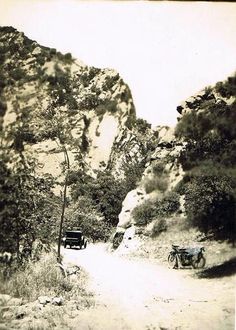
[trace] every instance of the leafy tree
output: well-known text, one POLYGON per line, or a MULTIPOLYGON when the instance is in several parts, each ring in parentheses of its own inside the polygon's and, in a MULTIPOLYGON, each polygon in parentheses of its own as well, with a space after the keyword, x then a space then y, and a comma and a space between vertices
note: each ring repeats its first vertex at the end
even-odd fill
POLYGON ((71 139, 70 132, 70 124, 67 117, 65 115, 57 105, 53 100, 48 106, 46 110, 40 108, 37 113, 37 121, 40 128, 37 133, 37 139, 41 140, 41 139, 45 138, 45 134, 48 136, 46 137, 55 140, 58 144, 58 151, 64 153, 64 161, 62 170, 64 174, 64 180, 62 194, 62 206, 60 219, 58 239, 58 259, 61 259, 61 255, 60 251, 62 232, 65 212, 67 201, 68 178, 70 167, 70 162, 68 150, 68 143, 71 139))
POLYGON ((35 239, 40 239, 47 243, 51 239, 51 235, 55 228, 58 206, 57 200, 53 198, 53 194, 51 190, 53 182, 50 176, 46 177, 35 175, 34 169, 35 165, 34 161, 31 156, 25 156, 23 161, 20 159, 14 159, 14 166, 9 168, 7 159, 1 162, 1 181, 0 194, 1 198, 0 209, 0 220, 1 230, 0 249, 18 253, 18 260, 20 257, 20 243, 23 247, 27 246, 30 250, 35 239))
POLYGON ((87 196, 82 196, 84 197, 79 197, 77 201, 69 211, 68 209, 67 216, 68 220, 67 221, 67 227, 78 229, 82 230, 85 235, 90 238, 94 241, 101 240, 106 240, 110 236, 111 230, 111 226, 105 222, 104 216, 102 214, 99 210, 99 208, 94 205, 92 200, 87 196))
POLYGON ((206 233, 211 232, 215 238, 226 239, 234 242, 235 224, 235 202, 236 194, 235 190, 236 178, 235 168, 236 162, 236 129, 235 125, 236 117, 236 76, 228 78, 226 82, 217 83, 215 88, 208 91, 207 100, 205 96, 202 99, 191 112, 185 114, 178 124, 176 130, 176 135, 182 138, 186 141, 186 145, 180 156, 179 160, 187 174, 181 184, 181 189, 185 196, 185 207, 188 220, 202 231, 206 233), (212 93, 215 91, 220 94, 222 98, 216 97, 212 93), (226 100, 230 97, 230 102, 226 100))
POLYGON ((189 178, 189 180, 185 187, 185 198, 186 202, 185 205, 187 217, 191 224, 197 227, 206 234, 211 233, 218 239, 229 239, 230 241, 234 241, 236 219, 235 216, 236 176, 235 171, 231 171, 223 170, 214 166, 208 167, 201 166, 201 167, 194 169, 189 178))
POLYGON ((19 261, 20 259, 20 245, 26 246, 30 249, 34 241, 39 238, 45 242, 51 239, 51 235, 55 230, 55 226, 58 216, 58 200, 52 192, 54 181, 50 175, 40 175, 36 173, 38 163, 33 154, 25 149, 25 142, 34 141, 36 140, 29 124, 31 117, 31 112, 25 109, 20 107, 20 100, 16 98, 12 105, 16 116, 16 120, 7 126, 1 133, 1 147, 0 151, 2 159, 2 182, 0 192, 2 198, 0 219, 3 230, 1 230, 6 239, 1 240, 2 244, 1 248, 10 250, 17 253, 19 261))
POLYGON ((122 207, 122 203, 128 191, 126 185, 126 181, 122 179, 117 179, 112 175, 110 171, 106 170, 107 171, 98 171, 96 179, 85 174, 80 171, 77 176, 73 175, 74 183, 71 187, 72 196, 74 201, 75 201, 81 196, 87 197, 91 200, 93 204, 99 211, 104 217, 106 223, 110 226, 116 226, 118 222, 118 216, 120 212, 122 207))

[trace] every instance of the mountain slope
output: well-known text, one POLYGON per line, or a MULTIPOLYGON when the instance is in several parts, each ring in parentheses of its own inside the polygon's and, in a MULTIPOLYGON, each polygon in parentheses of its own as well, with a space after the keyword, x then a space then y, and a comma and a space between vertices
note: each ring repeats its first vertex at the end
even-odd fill
POLYGON ((186 227, 195 227, 208 237, 226 240, 234 244, 235 222, 236 176, 235 168, 236 162, 236 151, 236 76, 232 76, 223 82, 219 82, 214 86, 206 88, 188 99, 176 108, 179 113, 178 123, 174 131, 169 130, 161 137, 165 129, 161 128, 155 151, 153 153, 147 166, 139 186, 128 194, 123 202, 122 210, 119 216, 119 221, 117 231, 122 233, 126 230, 125 239, 133 237, 135 232, 155 237, 170 227, 172 218, 174 223, 178 220, 180 225, 185 220, 186 227), (131 225, 133 229, 128 229, 131 225))
POLYGON ((57 158, 63 161, 63 156, 56 144, 58 138, 56 128, 67 131, 67 143, 72 164, 77 161, 76 166, 87 166, 91 173, 96 169, 106 167, 111 157, 115 157, 111 155, 113 144, 118 136, 130 135, 135 122, 135 110, 130 91, 128 87, 114 70, 90 67, 72 58, 70 53, 63 55, 54 49, 47 48, 39 45, 11 27, 1 27, 0 32, 0 62, 1 66, 0 75, 1 81, 0 90, 1 100, 0 107, 1 125, 6 132, 18 121, 22 122, 18 139, 19 148, 32 151, 39 156, 40 170, 52 174, 60 175, 60 167, 57 158))

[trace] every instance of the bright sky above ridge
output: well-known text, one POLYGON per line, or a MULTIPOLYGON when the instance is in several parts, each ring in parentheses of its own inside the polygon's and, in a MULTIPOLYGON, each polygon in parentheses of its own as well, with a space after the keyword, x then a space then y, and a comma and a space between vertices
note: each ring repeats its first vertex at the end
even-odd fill
POLYGON ((30 38, 45 46, 57 48, 62 53, 71 52, 73 56, 92 66, 115 68, 130 86, 136 107, 137 116, 145 119, 154 125, 175 125, 177 115, 176 106, 183 100, 206 86, 225 79, 236 70, 236 3, 182 2, 147 2, 143 1, 117 2, 106 1, 102 2, 67 0, 0 0, 0 26, 10 25, 25 33, 30 38))

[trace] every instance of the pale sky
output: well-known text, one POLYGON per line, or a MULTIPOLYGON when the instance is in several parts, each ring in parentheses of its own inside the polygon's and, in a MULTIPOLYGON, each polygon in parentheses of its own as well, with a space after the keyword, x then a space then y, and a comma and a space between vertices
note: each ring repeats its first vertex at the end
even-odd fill
POLYGON ((154 125, 175 125, 177 116, 176 107, 181 101, 207 86, 225 78, 236 71, 236 3, 182 2, 172 2, 120 1, 112 2, 108 1, 100 2, 68 0, 0 0, 0 25, 10 25, 25 33, 28 37, 45 46, 56 48, 63 53, 71 52, 73 56, 81 60, 86 64, 102 68, 107 67, 116 69, 129 85, 131 90, 136 108, 137 116, 145 119, 154 125))

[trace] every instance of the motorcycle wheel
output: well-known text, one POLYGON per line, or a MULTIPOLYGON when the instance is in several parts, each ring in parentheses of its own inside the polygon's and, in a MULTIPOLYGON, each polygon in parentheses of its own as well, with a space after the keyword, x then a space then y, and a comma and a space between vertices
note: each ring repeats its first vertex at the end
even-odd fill
POLYGON ((192 265, 194 269, 197 269, 204 268, 205 264, 206 264, 206 260, 204 256, 200 256, 198 259, 192 260, 192 265))
POLYGON ((171 252, 168 256, 168 263, 171 268, 175 268, 177 263, 177 258, 175 254, 174 256, 171 252))

